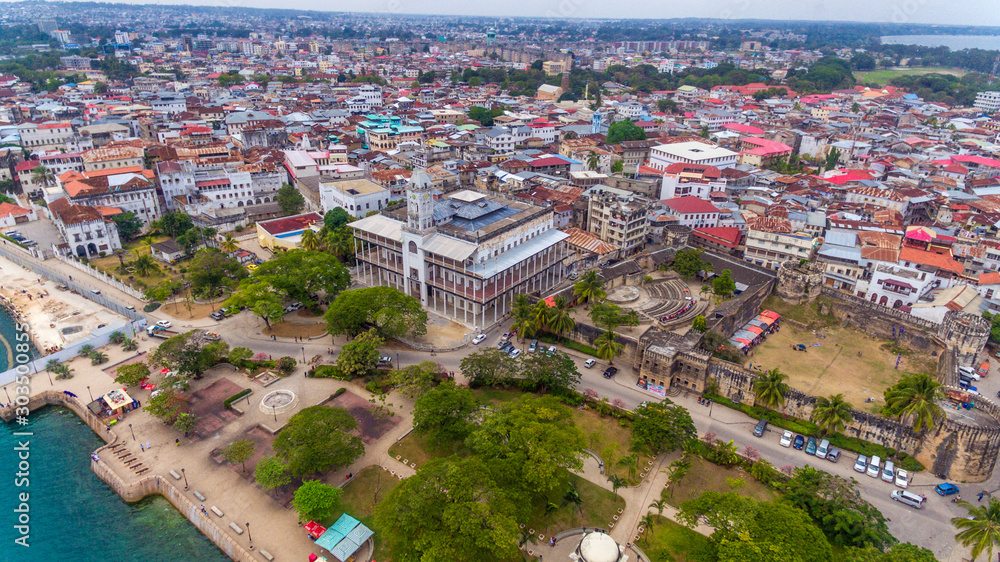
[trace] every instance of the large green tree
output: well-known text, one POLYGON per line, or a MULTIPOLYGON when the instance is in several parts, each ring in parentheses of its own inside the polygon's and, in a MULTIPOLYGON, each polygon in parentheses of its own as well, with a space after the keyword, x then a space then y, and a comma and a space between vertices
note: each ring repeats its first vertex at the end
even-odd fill
POLYGON ((561 392, 574 388, 581 379, 581 375, 573 359, 564 353, 560 352, 551 355, 544 353, 536 353, 523 355, 520 359, 520 371, 523 378, 531 383, 532 387, 538 390, 561 392))
POLYGON ((334 257, 324 252, 296 249, 281 253, 274 258, 262 264, 243 282, 237 292, 243 289, 244 284, 264 283, 284 299, 301 302, 308 307, 314 306, 317 302, 315 297, 321 293, 331 298, 350 286, 351 281, 349 273, 344 265, 334 257))
POLYGON ((452 381, 448 381, 418 397, 414 406, 414 430, 420 434, 427 435, 436 441, 464 439, 472 428, 472 416, 479 408, 479 404, 470 388, 456 386, 452 381))
POLYGON ((477 457, 462 459, 435 459, 420 468, 415 475, 405 479, 375 507, 375 522, 394 560, 401 562, 416 562, 458 560, 503 560, 516 558, 521 533, 518 523, 525 514, 523 497, 514 490, 495 482, 485 462, 477 457))
POLYGON ((635 417, 632 429, 632 441, 635 448, 644 450, 654 455, 662 453, 668 453, 683 447, 697 438, 697 433, 691 417, 686 409, 666 399, 662 402, 647 403, 643 406, 635 410, 635 417))
POLYGON ((490 386, 512 378, 518 373, 518 363, 507 354, 492 348, 486 348, 462 358, 460 365, 462 372, 469 382, 472 387, 482 386, 490 386))
POLYGON ((321 521, 331 518, 337 510, 343 489, 325 484, 319 480, 307 480, 295 491, 292 503, 299 515, 299 521, 321 521))
POLYGON ((566 477, 565 469, 578 469, 582 467, 581 455, 586 443, 582 432, 575 426, 571 412, 554 397, 548 396, 538 398, 525 396, 515 401, 504 402, 494 408, 470 434, 465 442, 474 452, 489 460, 491 469, 500 483, 521 488, 530 493, 542 493, 552 490, 566 477))
POLYGON ((255 444, 252 440, 246 439, 241 439, 231 443, 223 451, 223 457, 229 462, 235 464, 241 464, 244 472, 246 471, 245 462, 251 458, 255 449, 255 444))
POLYGON ((321 472, 346 466, 364 454, 364 446, 360 438, 349 433, 356 428, 356 421, 346 409, 318 405, 301 410, 292 417, 274 440, 273 448, 278 455, 287 462, 291 474, 297 477, 321 472))
POLYGON ((144 379, 148 378, 150 374, 149 366, 143 361, 120 366, 116 368, 116 376, 114 381, 119 384, 123 384, 127 386, 136 386, 144 379))
POLYGON ((205 296, 215 296, 220 289, 232 289, 236 287, 241 279, 247 277, 247 271, 238 261, 215 248, 205 248, 196 252, 189 265, 189 279, 192 284, 191 288, 197 294, 205 296))
POLYGON ((392 287, 373 287, 343 291, 331 302, 324 316, 330 334, 355 336, 373 327, 381 337, 388 338, 422 335, 426 333, 427 313, 423 309, 419 300, 403 293, 392 287))
POLYGON ((423 394, 432 388, 440 378, 440 367, 435 361, 423 361, 417 364, 409 365, 392 371, 389 378, 395 390, 408 397, 414 398, 423 394))
POLYGON ((594 305, 589 313, 596 327, 606 330, 615 330, 621 326, 636 326, 640 323, 637 311, 632 309, 624 309, 617 305, 611 303, 603 302, 594 305))
POLYGON ((717 559, 738 562, 830 562, 833 558, 833 549, 828 541, 805 512, 783 503, 762 502, 730 492, 724 493, 705 491, 700 497, 682 502, 678 515, 681 521, 692 528, 703 521, 716 529, 710 537, 717 547, 717 559))
POLYGON ((624 141, 645 140, 647 137, 646 132, 630 120, 614 122, 609 128, 606 138, 607 144, 618 144, 624 141))
POLYGON ((695 277, 702 270, 709 272, 713 270, 711 263, 706 261, 701 258, 702 250, 694 248, 687 248, 676 252, 673 263, 671 267, 674 271, 687 278, 695 277))
POLYGON ((842 560, 846 562, 939 562, 933 552, 928 549, 908 543, 900 543, 885 551, 870 545, 862 548, 852 547, 844 548, 842 560))
POLYGON ((384 340, 372 329, 358 336, 343 346, 336 363, 337 368, 347 380, 367 377, 375 372, 378 366, 380 355, 380 347, 384 344, 384 340))
POLYGON ((287 215, 295 214, 301 212, 305 206, 306 202, 302 194, 293 186, 289 184, 283 184, 276 194, 276 200, 283 213, 287 215))
POLYGON ((265 491, 270 492, 274 491, 281 487, 290 483, 292 479, 288 463, 278 456, 268 455, 259 461, 254 472, 254 479, 265 491))
POLYGON ((284 315, 283 296, 276 291, 267 281, 253 278, 243 279, 236 291, 223 303, 225 307, 230 307, 238 310, 245 307, 264 320, 269 328, 272 321, 280 321, 284 315))
POLYGON ((129 211, 113 215, 112 219, 118 230, 122 242, 128 242, 137 238, 141 232, 143 224, 134 212, 129 211))
POLYGON ((353 218, 346 210, 341 207, 337 207, 327 212, 326 213, 323 218, 324 225, 322 233, 329 232, 344 226, 353 220, 353 218))

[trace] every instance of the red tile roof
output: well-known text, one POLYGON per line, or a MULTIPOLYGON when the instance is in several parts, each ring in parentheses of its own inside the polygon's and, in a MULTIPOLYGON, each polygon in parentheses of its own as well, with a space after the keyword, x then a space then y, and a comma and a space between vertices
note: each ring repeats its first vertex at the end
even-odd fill
POLYGON ((715 205, 708 201, 692 196, 685 196, 660 201, 667 207, 682 214, 707 213, 717 213, 721 211, 715 205))
POLYGON ((734 249, 738 247, 742 235, 738 227, 707 227, 705 228, 696 228, 693 232, 694 236, 720 244, 734 249))
POLYGON ((899 260, 938 268, 943 270, 961 274, 964 269, 963 265, 955 260, 949 255, 930 252, 906 246, 902 246, 899 255, 899 260))

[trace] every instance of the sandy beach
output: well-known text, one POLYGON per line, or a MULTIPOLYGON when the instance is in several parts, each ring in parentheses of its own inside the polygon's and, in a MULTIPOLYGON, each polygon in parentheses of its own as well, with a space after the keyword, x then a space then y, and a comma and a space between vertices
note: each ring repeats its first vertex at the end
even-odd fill
POLYGON ((56 289, 54 283, 0 257, 0 294, 7 298, 21 314, 21 321, 28 324, 36 346, 44 353, 46 349, 67 345, 88 335, 99 326, 121 322, 124 318, 77 294, 56 289))

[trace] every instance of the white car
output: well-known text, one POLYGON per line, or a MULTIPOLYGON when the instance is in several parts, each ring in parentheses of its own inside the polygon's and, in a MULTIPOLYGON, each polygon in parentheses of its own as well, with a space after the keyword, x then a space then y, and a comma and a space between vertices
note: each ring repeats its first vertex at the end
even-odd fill
POLYGON ((484 334, 478 334, 472 341, 473 345, 477 345, 479 344, 486 339, 486 335, 484 334))
POLYGON ((594 359, 588 359, 584 364, 585 368, 591 368, 596 364, 596 360, 594 359))
POLYGON ((167 329, 168 329, 172 327, 172 323, 169 321, 164 320, 156 321, 156 325, 162 328, 167 329))
POLYGON ((904 469, 897 469, 895 477, 895 484, 896 486, 904 489, 908 487, 908 472, 904 469))
POLYGON ((520 349, 514 348, 509 354, 511 358, 516 358, 522 353, 520 349))
POLYGON ((790 447, 793 439, 793 432, 786 430, 782 435, 779 442, 781 446, 786 447, 790 447))

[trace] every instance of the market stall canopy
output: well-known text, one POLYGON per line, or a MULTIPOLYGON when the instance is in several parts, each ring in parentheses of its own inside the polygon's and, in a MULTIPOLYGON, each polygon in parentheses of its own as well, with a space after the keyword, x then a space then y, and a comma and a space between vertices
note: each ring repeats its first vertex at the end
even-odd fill
POLYGON ((344 562, 354 554, 374 533, 358 520, 345 513, 316 541, 317 545, 327 550, 340 562, 344 562))
POLYGON ((120 409, 132 404, 133 400, 123 389, 114 389, 102 397, 104 401, 112 411, 120 409))

